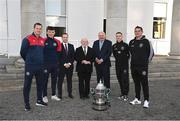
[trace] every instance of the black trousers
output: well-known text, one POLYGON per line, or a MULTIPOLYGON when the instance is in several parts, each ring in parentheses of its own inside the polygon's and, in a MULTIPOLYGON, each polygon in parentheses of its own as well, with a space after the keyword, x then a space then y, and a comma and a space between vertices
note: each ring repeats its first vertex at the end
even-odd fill
POLYGON ((44 83, 43 92, 43 96, 47 96, 47 92, 48 82, 49 76, 51 73, 51 84, 52 96, 55 95, 56 95, 57 80, 57 73, 58 75, 57 70, 57 64, 49 64, 45 66, 44 69, 44 83))
POLYGON ((88 97, 89 95, 90 88, 90 84, 91 72, 78 72, 79 84, 79 93, 80 97, 88 97))
POLYGON ((67 90, 69 95, 73 94, 72 93, 72 82, 73 68, 65 69, 64 67, 63 69, 59 69, 58 80, 58 97, 61 98, 62 98, 62 86, 64 79, 65 75, 67 79, 67 90))
POLYGON ((35 65, 25 65, 25 75, 24 79, 25 78, 24 82, 23 93, 25 105, 29 105, 29 98, 32 81, 34 75, 36 80, 37 94, 37 99, 38 101, 42 101, 42 97, 43 83, 43 66, 35 65))
POLYGON ((131 71, 133 80, 134 80, 135 88, 136 98, 140 99, 141 87, 142 86, 144 96, 144 100, 149 100, 149 93, 148 78, 148 67, 133 67, 135 66, 131 67, 131 71))
POLYGON ((110 66, 109 66, 105 64, 102 64, 94 66, 96 67, 97 81, 98 84, 100 81, 101 80, 105 81, 104 82, 104 86, 105 84, 106 88, 110 88, 110 66))
POLYGON ((121 65, 117 65, 117 63, 115 67, 116 67, 116 73, 117 77, 120 87, 121 91, 121 95, 128 95, 129 89, 129 71, 128 67, 122 67, 121 65))

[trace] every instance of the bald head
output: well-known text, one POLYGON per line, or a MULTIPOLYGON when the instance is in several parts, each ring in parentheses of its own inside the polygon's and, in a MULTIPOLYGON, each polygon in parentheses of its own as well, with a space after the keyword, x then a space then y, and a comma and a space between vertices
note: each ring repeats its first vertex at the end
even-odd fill
POLYGON ((82 38, 81 41, 81 45, 84 46, 88 46, 89 43, 87 38, 82 38))
POLYGON ((102 41, 106 39, 106 35, 105 32, 99 32, 98 35, 99 40, 103 40, 102 41))

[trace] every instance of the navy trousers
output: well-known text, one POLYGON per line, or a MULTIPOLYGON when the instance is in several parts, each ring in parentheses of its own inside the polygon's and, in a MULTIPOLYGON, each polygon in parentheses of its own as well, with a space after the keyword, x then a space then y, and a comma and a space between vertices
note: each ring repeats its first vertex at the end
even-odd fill
POLYGON ((35 76, 37 89, 37 99, 38 101, 42 101, 42 97, 43 81, 43 65, 25 65, 25 77, 23 91, 25 105, 29 105, 29 98, 31 87, 33 76, 35 76))

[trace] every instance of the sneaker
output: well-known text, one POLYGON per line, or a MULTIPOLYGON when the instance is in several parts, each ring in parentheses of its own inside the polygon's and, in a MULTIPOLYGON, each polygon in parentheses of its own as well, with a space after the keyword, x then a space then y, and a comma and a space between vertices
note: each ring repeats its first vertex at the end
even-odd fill
POLYGON ((149 108, 149 101, 145 100, 144 103, 143 107, 145 108, 149 108))
POLYGON ((30 111, 31 109, 30 105, 25 105, 25 111, 30 111))
POLYGON ((70 93, 69 98, 73 99, 75 97, 71 94, 70 93))
POLYGON ((47 103, 46 103, 42 101, 37 101, 36 106, 47 106, 47 103))
POLYGON ((128 100, 128 96, 126 94, 123 99, 123 101, 127 101, 128 100))
POLYGON ((43 98, 43 102, 48 103, 48 100, 47 96, 44 96, 43 98))
POLYGON ((141 101, 136 98, 134 100, 130 102, 130 104, 134 105, 138 104, 136 105, 141 104, 141 101))
POLYGON ((59 101, 62 100, 55 95, 52 95, 54 96, 51 96, 51 100, 59 101))
POLYGON ((121 94, 118 98, 119 100, 124 99, 124 96, 122 95, 121 94))

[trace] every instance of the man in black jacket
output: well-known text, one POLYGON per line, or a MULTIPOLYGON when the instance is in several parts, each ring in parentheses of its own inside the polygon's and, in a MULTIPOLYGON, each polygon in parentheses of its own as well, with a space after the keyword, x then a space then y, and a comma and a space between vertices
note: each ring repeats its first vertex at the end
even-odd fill
POLYGON ((152 46, 148 39, 147 40, 143 34, 143 30, 142 27, 136 26, 134 32, 135 30, 135 37, 134 39, 130 41, 129 45, 131 56, 131 69, 132 77, 134 81, 135 85, 135 91, 136 95, 134 100, 129 103, 133 105, 137 104, 141 104, 140 98, 141 86, 142 86, 144 97, 144 108, 148 108, 149 106, 149 94, 148 77, 148 65, 152 58, 154 54, 152 46))
POLYGON ((92 64, 94 60, 94 52, 92 48, 88 46, 88 42, 87 38, 82 38, 81 41, 81 45, 80 47, 76 49, 75 56, 75 60, 77 61, 76 70, 78 75, 79 81, 79 91, 80 97, 81 99, 88 98, 89 98, 90 85, 90 81, 92 70, 93 72, 92 64))
POLYGON ((110 58, 112 51, 112 43, 111 41, 106 39, 106 36, 104 32, 99 32, 98 37, 100 38, 94 42, 93 47, 93 48, 95 52, 95 64, 97 76, 97 82, 99 83, 100 79, 101 80, 103 81, 105 86, 108 88, 110 88, 110 67, 111 65, 110 58))
POLYGON ((123 40, 123 36, 121 32, 117 32, 116 35, 116 42, 113 46, 112 48, 114 57, 115 57, 115 65, 117 78, 120 85, 121 90, 121 94, 119 98, 118 96, 119 99, 124 99, 122 100, 127 101, 128 99, 129 83, 129 49, 128 44, 126 44, 123 40))
POLYGON ((62 86, 64 79, 65 75, 67 79, 67 84, 68 96, 71 98, 73 98, 72 91, 72 79, 73 71, 74 65, 73 67, 74 60, 74 56, 75 52, 74 47, 72 44, 68 43, 68 34, 66 33, 65 32, 62 36, 63 43, 62 44, 62 50, 59 55, 59 68, 58 85, 58 96, 61 100, 62 98, 62 86))

